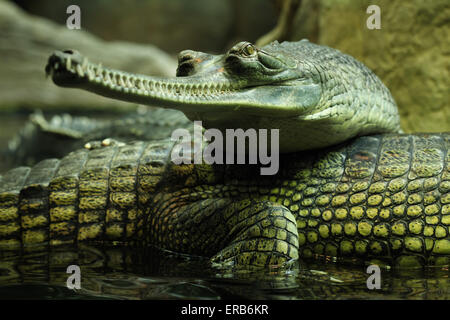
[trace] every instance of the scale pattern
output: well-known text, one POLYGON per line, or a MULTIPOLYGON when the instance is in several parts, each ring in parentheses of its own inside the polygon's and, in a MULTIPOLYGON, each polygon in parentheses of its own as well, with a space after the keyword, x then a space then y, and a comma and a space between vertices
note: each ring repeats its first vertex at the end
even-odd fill
POLYGON ((318 151, 283 155, 280 161, 280 172, 273 176, 258 176, 258 166, 242 165, 176 165, 169 161, 174 142, 167 140, 155 142, 137 142, 122 146, 117 145, 90 150, 78 150, 61 159, 44 160, 33 167, 21 167, 11 170, 0 178, 0 248, 22 248, 37 244, 55 246, 65 243, 148 243, 172 251, 210 257, 213 262, 260 266, 282 263, 294 258, 322 255, 336 257, 389 259, 398 265, 448 264, 450 253, 450 134, 444 133, 406 135, 392 134, 360 137, 346 144, 318 151))

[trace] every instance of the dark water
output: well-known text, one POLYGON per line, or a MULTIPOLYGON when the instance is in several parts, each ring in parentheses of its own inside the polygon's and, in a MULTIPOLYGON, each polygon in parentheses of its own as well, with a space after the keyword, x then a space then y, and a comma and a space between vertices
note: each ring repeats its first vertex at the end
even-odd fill
POLYGON ((198 299, 205 300, 228 299, 281 299, 286 300, 311 299, 450 299, 450 283, 448 267, 407 270, 393 270, 381 269, 381 289, 367 289, 367 280, 370 275, 363 266, 344 265, 339 263, 322 261, 301 261, 284 268, 258 271, 211 268, 206 259, 182 257, 148 248, 124 248, 116 247, 100 249, 93 247, 83 246, 78 248, 61 248, 55 249, 37 248, 30 252, 1 252, 0 267, 0 299, 198 299), (80 265, 81 290, 72 290, 67 288, 67 279, 72 274, 66 272, 69 265, 80 265))

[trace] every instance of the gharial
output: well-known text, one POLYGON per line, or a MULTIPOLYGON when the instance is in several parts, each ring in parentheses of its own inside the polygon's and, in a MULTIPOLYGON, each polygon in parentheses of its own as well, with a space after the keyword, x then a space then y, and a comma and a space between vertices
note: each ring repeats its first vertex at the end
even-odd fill
POLYGON ((450 133, 401 135, 397 107, 389 92, 377 77, 361 63, 337 50, 305 41, 276 43, 259 48, 247 42, 240 42, 223 55, 213 55, 191 51, 180 52, 177 78, 165 79, 131 74, 94 65, 74 50, 57 51, 49 58, 46 71, 57 85, 84 89, 112 98, 179 109, 191 120, 201 120, 207 128, 280 128, 280 171, 274 176, 260 176, 258 165, 174 164, 169 159, 174 143, 170 139, 155 141, 139 141, 123 145, 77 150, 60 159, 46 159, 33 167, 16 168, 3 175, 0 181, 0 247, 11 249, 40 244, 55 246, 65 243, 132 243, 147 244, 177 252, 210 257, 212 262, 226 265, 253 266, 279 265, 300 257, 325 256, 383 260, 397 266, 448 265, 450 254, 450 133))

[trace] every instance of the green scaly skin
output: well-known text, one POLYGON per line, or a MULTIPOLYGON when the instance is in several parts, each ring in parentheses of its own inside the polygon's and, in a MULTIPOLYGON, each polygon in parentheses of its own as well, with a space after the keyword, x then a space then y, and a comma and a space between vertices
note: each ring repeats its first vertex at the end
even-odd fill
POLYGON ((440 265, 448 263, 450 252, 450 169, 450 134, 418 135, 385 134, 358 138, 346 144, 318 151, 283 155, 280 160, 280 172, 273 176, 260 176, 258 166, 229 165, 175 165, 170 160, 173 141, 145 142, 72 152, 61 160, 53 159, 45 160, 32 168, 20 167, 7 172, 0 181, 0 245, 4 250, 32 246, 88 243, 98 246, 114 243, 152 245, 175 252, 210 257, 212 262, 224 265, 253 266, 283 265, 287 261, 301 257, 325 256, 383 260, 390 265, 407 266, 440 265))
POLYGON ((388 90, 370 70, 357 60, 334 49, 303 40, 298 42, 272 43, 260 49, 247 42, 239 42, 224 55, 214 55, 188 50, 180 52, 177 78, 161 78, 132 74, 107 68, 91 63, 79 53, 73 50, 57 51, 49 59, 46 71, 58 86, 84 89, 108 97, 126 101, 181 110, 191 120, 201 120, 205 128, 215 128, 222 130, 235 128, 248 129, 280 129, 279 149, 281 153, 320 148, 345 141, 353 137, 377 133, 399 132, 400 128, 397 106, 388 90))

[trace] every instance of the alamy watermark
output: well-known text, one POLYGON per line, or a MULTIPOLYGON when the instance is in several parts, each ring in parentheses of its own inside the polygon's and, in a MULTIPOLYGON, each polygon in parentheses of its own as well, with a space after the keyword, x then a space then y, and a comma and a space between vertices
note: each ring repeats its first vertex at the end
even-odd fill
POLYGON ((367 267, 366 273, 371 274, 368 278, 366 282, 367 287, 369 290, 380 289, 381 289, 381 271, 379 266, 377 265, 371 265, 367 267))
POLYGON ((368 14, 372 14, 367 18, 366 22, 366 25, 369 30, 377 29, 381 29, 381 11, 379 6, 377 5, 371 5, 367 7, 366 12, 368 14))
POLYGON ((71 30, 76 29, 81 29, 81 10, 79 6, 77 5, 71 5, 67 7, 66 12, 66 13, 71 15, 67 18, 66 23, 67 28, 71 30))
POLYGON ((225 140, 222 131, 215 129, 206 129, 204 133, 202 131, 202 121, 194 121, 194 139, 192 139, 191 134, 187 129, 178 129, 174 130, 171 136, 172 141, 177 142, 172 151, 171 156, 171 161, 176 164, 200 164, 204 163, 209 164, 254 164, 269 165, 260 169, 260 175, 273 175, 277 173, 279 168, 279 129, 270 129, 270 148, 268 148, 268 143, 269 131, 266 129, 255 129, 251 128, 244 131, 243 129, 225 129, 225 140), (203 149, 203 143, 206 139, 207 145, 203 149))
POLYGON ((66 285, 68 289, 81 289, 81 271, 79 266, 77 265, 69 265, 66 270, 66 273, 70 273, 71 274, 68 278, 66 282, 66 285))

